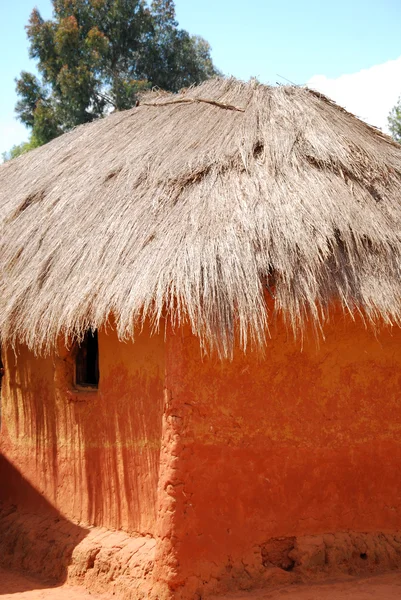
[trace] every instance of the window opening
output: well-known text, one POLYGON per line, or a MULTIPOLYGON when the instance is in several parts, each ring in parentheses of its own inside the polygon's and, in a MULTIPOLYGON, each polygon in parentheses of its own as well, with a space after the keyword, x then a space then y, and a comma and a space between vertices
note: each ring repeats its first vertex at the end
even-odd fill
POLYGON ((82 341, 79 345, 76 355, 75 364, 75 382, 77 386, 96 388, 98 387, 99 379, 98 341, 98 335, 97 330, 93 331, 90 330, 86 332, 82 341))
POLYGON ((2 380, 4 373, 4 368, 2 360, 2 354, 1 345, 0 347, 0 392, 1 390, 2 384, 2 380))
POLYGON ((4 368, 2 360, 2 354, 1 345, 0 348, 0 430, 1 432, 2 418, 2 399, 1 392, 2 384, 2 380, 4 373, 4 368))

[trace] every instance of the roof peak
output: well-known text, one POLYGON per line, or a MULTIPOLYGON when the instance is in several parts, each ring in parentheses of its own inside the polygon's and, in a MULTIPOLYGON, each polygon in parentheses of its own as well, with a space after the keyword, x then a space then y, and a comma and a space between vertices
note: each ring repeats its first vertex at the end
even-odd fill
POLYGON ((339 302, 349 312, 360 311, 369 321, 401 322, 401 147, 315 91, 295 86, 265 86, 254 81, 247 84, 233 79, 216 79, 174 95, 152 92, 143 97, 140 106, 84 126, 0 167, 0 224, 3 232, 0 256, 0 331, 3 340, 23 339, 33 349, 51 348, 60 334, 79 335, 87 327, 97 328, 114 313, 120 337, 132 334, 135 323, 147 316, 155 323, 166 313, 174 321, 187 318, 205 346, 217 346, 222 354, 229 354, 237 334, 245 348, 250 339, 263 344, 269 319, 264 294, 266 279, 275 274, 275 310, 281 312, 296 332, 308 318, 319 328, 332 302, 339 302))

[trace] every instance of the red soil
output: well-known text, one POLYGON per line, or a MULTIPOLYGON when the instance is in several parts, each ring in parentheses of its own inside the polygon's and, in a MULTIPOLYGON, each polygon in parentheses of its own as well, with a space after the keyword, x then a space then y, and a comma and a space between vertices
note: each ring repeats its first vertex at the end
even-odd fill
POLYGON ((15 600, 19 599, 34 600, 95 600, 99 599, 106 600, 111 596, 92 594, 80 587, 64 585, 60 586, 55 586, 41 582, 38 580, 20 573, 5 570, 0 567, 0 596, 2 600, 15 600))
POLYGON ((401 575, 399 572, 366 578, 353 578, 345 581, 320 584, 298 585, 290 586, 271 591, 263 591, 251 593, 241 593, 217 598, 216 596, 213 600, 399 600, 401 597, 401 575))
MULTIPOLYGON (((367 578, 353 578, 345 581, 320 584, 288 586, 275 590, 236 594, 215 598, 215 600, 374 600, 399 600, 401 596, 401 573, 391 573, 367 578)), ((90 593, 79 587, 66 585, 54 586, 44 584, 35 579, 16 572, 8 571, 0 568, 0 600, 111 600, 111 596, 90 593)))

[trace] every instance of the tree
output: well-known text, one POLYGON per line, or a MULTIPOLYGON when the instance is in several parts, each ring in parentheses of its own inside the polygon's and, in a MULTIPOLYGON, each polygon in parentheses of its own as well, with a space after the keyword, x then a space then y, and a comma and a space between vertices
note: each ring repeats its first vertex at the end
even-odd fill
POLYGON ((218 74, 210 56, 211 48, 207 41, 198 36, 191 36, 184 30, 178 29, 178 25, 175 19, 175 9, 173 0, 153 0, 151 7, 153 22, 153 29, 145 51, 139 58, 138 65, 145 78, 162 89, 175 92, 182 88, 199 83, 218 74))
POLYGON ((388 117, 388 123, 390 131, 395 141, 401 143, 401 97, 393 108, 390 113, 388 117))
POLYGON ((201 82, 218 74, 210 55, 210 46, 203 38, 191 35, 178 27, 173 0, 155 0, 149 5, 143 0, 53 0, 53 18, 45 21, 35 7, 26 26, 30 47, 30 57, 37 60, 40 79, 27 72, 22 72, 16 81, 19 100, 16 106, 17 117, 32 131, 28 147, 40 145, 80 124, 89 122, 114 110, 121 110, 134 106, 139 92, 152 86, 175 92, 184 87, 201 82))
POLYGON ((22 144, 15 145, 8 151, 2 153, 2 158, 4 162, 12 159, 24 154, 30 150, 35 148, 40 145, 33 139, 29 140, 31 141, 25 142, 20 143, 22 144))

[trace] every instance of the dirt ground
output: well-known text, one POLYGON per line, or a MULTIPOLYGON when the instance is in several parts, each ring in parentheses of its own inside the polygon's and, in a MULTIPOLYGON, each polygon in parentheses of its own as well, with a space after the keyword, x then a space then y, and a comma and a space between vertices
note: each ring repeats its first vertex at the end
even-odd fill
MULTIPOLYGON (((277 590, 263 591, 251 593, 242 593, 225 596, 224 600, 401 600, 401 572, 365 578, 354 578, 343 581, 331 582, 315 584, 295 585, 281 588, 277 590)), ((223 600, 220 596, 219 600, 223 600)))
POLYGON ((74 587, 66 585, 60 586, 55 586, 47 585, 33 578, 19 573, 8 571, 0 568, 0 600, 89 600, 108 599, 108 596, 92 594, 79 587, 74 587))
MULTIPOLYGON (((295 585, 272 591, 262 591, 250 593, 240 593, 218 598, 218 600, 401 600, 401 573, 398 572, 366 578, 351 579, 346 581, 309 585, 295 585)), ((0 600, 111 600, 112 596, 91 594, 79 587, 74 587, 66 585, 58 586, 48 586, 32 578, 19 573, 11 572, 0 568, 0 600)))

